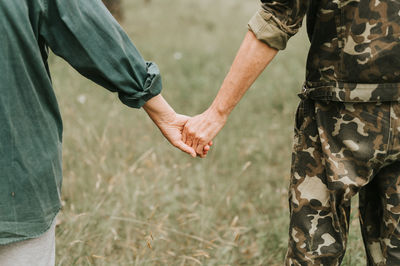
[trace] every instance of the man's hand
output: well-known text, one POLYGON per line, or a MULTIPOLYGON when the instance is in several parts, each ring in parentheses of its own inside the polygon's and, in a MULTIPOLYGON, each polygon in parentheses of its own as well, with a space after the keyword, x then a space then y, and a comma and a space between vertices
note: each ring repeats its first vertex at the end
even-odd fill
POLYGON ((182 134, 183 140, 188 146, 192 147, 199 156, 203 158, 207 155, 207 152, 203 152, 209 150, 210 145, 212 145, 212 140, 218 133, 222 129, 225 124, 227 119, 227 115, 222 114, 212 109, 208 109, 203 113, 194 117, 189 119, 184 128, 182 134))

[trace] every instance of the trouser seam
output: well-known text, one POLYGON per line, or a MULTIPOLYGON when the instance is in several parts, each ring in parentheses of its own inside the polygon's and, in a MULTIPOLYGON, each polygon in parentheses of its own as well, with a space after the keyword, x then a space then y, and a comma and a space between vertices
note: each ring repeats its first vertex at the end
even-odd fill
POLYGON ((392 118, 393 108, 393 104, 391 101, 390 105, 389 116, 389 129, 387 145, 386 156, 386 160, 389 155, 390 157, 390 152, 392 148, 393 128, 392 130, 393 122, 392 118))

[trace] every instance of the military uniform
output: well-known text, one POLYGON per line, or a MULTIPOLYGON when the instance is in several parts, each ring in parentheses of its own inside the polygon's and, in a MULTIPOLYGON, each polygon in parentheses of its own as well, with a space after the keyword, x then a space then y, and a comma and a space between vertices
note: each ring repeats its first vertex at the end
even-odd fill
POLYGON ((334 0, 262 0, 262 7, 249 22, 249 27, 260 40, 277 49, 284 49, 289 38, 296 33, 301 26, 304 15, 307 14, 307 30, 311 44, 307 62, 306 80, 300 96, 301 100, 296 114, 295 133, 289 194, 290 215, 289 246, 285 261, 286 265, 339 265, 343 258, 347 241, 351 198, 358 193, 360 198, 360 222, 369 265, 400 265, 400 105, 398 101, 400 97, 400 1, 378 0, 334 0))

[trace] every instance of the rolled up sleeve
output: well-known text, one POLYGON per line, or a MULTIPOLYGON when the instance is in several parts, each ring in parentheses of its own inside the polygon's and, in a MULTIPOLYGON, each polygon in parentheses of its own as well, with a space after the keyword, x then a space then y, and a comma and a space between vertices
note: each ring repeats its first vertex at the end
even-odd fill
POLYGON ((310 0, 261 0, 261 7, 251 19, 248 24, 248 28, 252 31, 259 40, 264 42, 273 48, 280 50, 285 49, 288 41, 292 36, 296 34, 302 25, 302 21, 308 9, 310 0))
POLYGON ((146 79, 144 83, 143 90, 139 90, 134 92, 128 93, 119 92, 119 99, 125 104, 130 107, 137 108, 142 106, 149 100, 153 97, 157 95, 161 92, 162 88, 161 78, 159 70, 156 64, 152 62, 146 62, 147 70, 147 75, 146 79))
POLYGON ((46 6, 41 27, 41 34, 47 44, 55 54, 63 58, 82 75, 113 92, 117 92, 120 100, 129 107, 140 108, 150 99, 160 93, 162 88, 160 73, 156 64, 145 61, 127 35, 105 7, 100 0, 43 0, 46 6))

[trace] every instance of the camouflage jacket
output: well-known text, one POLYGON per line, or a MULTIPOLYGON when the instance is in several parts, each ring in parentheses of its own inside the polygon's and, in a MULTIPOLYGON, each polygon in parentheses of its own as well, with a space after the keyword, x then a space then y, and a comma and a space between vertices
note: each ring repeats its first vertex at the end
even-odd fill
POLYGON ((400 0, 261 0, 261 8, 252 18, 249 23, 249 29, 253 31, 258 39, 277 49, 284 49, 289 38, 295 34, 301 26, 304 17, 307 13, 307 30, 311 44, 307 61, 307 66, 305 88, 313 97, 336 101, 359 102, 399 101, 400 95, 400 0))

